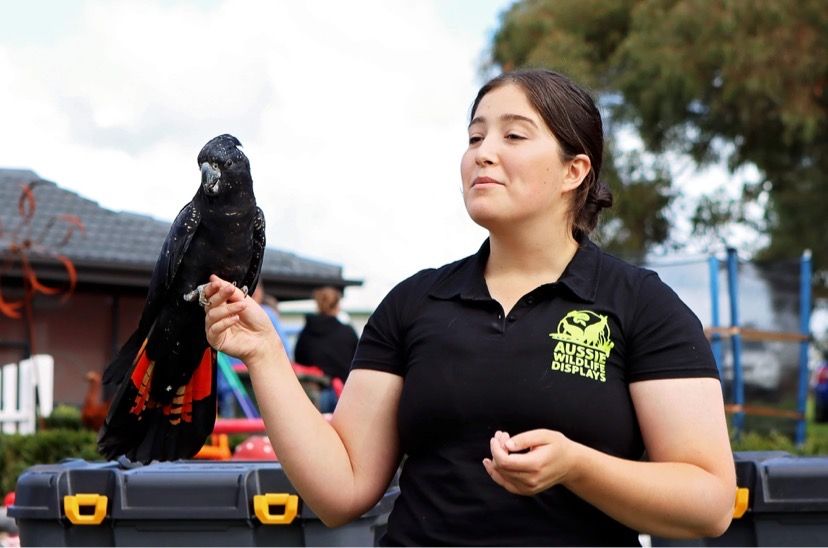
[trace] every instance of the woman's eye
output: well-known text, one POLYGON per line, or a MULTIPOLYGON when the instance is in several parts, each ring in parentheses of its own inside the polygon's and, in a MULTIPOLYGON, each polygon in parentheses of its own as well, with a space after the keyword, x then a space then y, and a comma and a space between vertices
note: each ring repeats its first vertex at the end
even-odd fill
POLYGON ((506 139, 509 140, 522 140, 526 138, 521 135, 516 134, 512 133, 510 133, 506 135, 506 139))
POLYGON ((481 136, 474 135, 469 137, 469 143, 470 145, 475 144, 483 140, 481 136))

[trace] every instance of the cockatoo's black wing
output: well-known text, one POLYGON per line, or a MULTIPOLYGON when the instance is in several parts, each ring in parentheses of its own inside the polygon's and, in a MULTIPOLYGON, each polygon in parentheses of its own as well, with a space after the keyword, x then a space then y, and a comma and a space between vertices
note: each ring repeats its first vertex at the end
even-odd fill
POLYGON ((163 244, 151 277, 147 296, 138 327, 116 357, 105 370, 102 380, 103 384, 120 383, 131 371, 135 364, 135 358, 148 336, 156 319, 168 296, 175 277, 200 222, 200 213, 191 201, 177 215, 163 244))
POLYGON ((244 278, 243 285, 247 287, 251 295, 258 284, 266 244, 265 231, 265 218, 261 209, 257 207, 256 215, 254 219, 251 243, 252 252, 250 264, 244 278))

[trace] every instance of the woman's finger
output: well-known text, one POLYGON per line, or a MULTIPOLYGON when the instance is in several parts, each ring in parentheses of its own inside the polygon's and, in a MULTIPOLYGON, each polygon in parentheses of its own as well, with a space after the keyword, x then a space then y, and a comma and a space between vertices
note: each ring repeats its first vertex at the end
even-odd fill
POLYGON ((500 472, 496 464, 491 459, 485 458, 483 462, 484 467, 492 479, 496 483, 508 491, 514 494, 521 494, 519 489, 500 472))
POLYGON ((506 442, 507 449, 511 452, 529 450, 536 446, 547 444, 552 442, 553 434, 550 430, 537 429, 520 433, 513 436, 506 442))
POLYGON ((229 315, 237 315, 247 307, 245 301, 228 303, 223 301, 216 303, 211 303, 210 307, 206 315, 209 321, 217 321, 229 315))
POLYGON ((205 298, 209 299, 208 300, 218 292, 222 285, 220 279, 213 275, 212 275, 207 285, 205 285, 203 290, 205 298))
POLYGON ((209 341, 213 342, 217 342, 224 336, 224 332, 235 324, 239 322, 239 315, 231 315, 208 325, 206 329, 206 334, 209 341))
MULTIPOLYGON (((235 297, 236 287, 225 282, 223 286, 222 284, 212 295, 207 298, 207 303, 205 307, 205 310, 213 309, 220 306, 225 303, 232 302, 237 302, 243 299, 243 293, 241 299, 235 297)), ((206 295, 210 294, 205 292, 206 295)))
MULTIPOLYGON (((238 287, 220 278, 212 273, 208 283, 203 290, 206 298, 210 299, 218 295, 218 301, 238 301, 242 300, 247 296, 238 287)), ((211 304, 215 306, 218 302, 214 299, 211 304)))
POLYGON ((500 465, 508 457, 508 453, 505 449, 500 439, 500 437, 497 432, 490 440, 490 450, 492 455, 492 459, 496 464, 500 465))

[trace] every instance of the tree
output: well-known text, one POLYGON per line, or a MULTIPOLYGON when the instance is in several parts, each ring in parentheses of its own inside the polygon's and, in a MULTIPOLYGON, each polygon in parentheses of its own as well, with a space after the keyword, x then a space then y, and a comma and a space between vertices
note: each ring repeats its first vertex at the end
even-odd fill
POLYGON ((644 174, 629 167, 635 158, 606 158, 605 165, 614 164, 621 204, 638 201, 647 207, 622 206, 605 226, 621 226, 638 243, 625 245, 649 247, 666 241, 670 230, 651 230, 644 217, 668 218, 664 212, 676 194, 666 157, 685 154, 699 167, 722 161, 732 170, 755 165, 760 177, 743 185, 739 203, 729 203, 713 195, 701 202, 694 216, 695 234, 715 233, 728 222, 753 222, 768 235, 768 244, 757 253, 760 259, 789 258, 805 248, 812 249, 818 284, 825 290, 828 280, 828 112, 828 0, 781 2, 774 0, 629 0, 609 2, 598 0, 522 0, 505 12, 492 43, 491 62, 505 69, 538 65, 559 70, 593 88, 609 122, 608 134, 633 128, 661 167, 644 174), (745 213, 744 203, 762 204, 764 214, 752 221, 745 213))

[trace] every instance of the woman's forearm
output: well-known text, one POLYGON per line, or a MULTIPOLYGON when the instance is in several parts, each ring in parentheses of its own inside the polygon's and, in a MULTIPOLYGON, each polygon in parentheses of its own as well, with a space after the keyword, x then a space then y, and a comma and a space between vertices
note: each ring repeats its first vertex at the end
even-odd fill
POLYGON ((575 444, 575 465, 563 485, 613 518, 640 532, 675 538, 714 537, 722 534, 730 523, 735 495, 735 484, 728 479, 724 479, 696 465, 683 463, 633 461, 617 458, 580 444, 575 444))
POLYGON ((310 401, 292 369, 291 363, 278 338, 274 336, 247 363, 257 400, 268 434, 284 470, 291 482, 303 499, 327 525, 337 525, 348 521, 362 512, 364 504, 359 503, 356 486, 358 482, 343 442, 336 431, 310 401))
POLYGON ((311 402, 298 380, 282 343, 263 309, 235 286, 213 275, 210 283, 204 291, 207 300, 205 328, 208 340, 213 347, 240 358, 246 363, 267 431, 288 478, 304 500, 327 525, 341 524, 359 516, 381 497, 398 461, 395 416, 402 384, 400 377, 387 374, 359 374, 356 389, 350 379, 330 424, 311 402))

